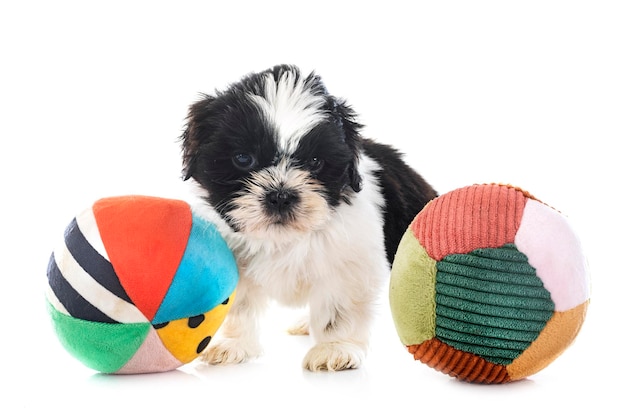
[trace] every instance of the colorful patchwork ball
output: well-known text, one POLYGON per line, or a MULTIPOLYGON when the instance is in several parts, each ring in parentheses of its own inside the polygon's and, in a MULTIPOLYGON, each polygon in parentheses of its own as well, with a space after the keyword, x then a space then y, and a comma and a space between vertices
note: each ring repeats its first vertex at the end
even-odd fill
POLYGON ((415 359, 443 373, 468 382, 485 383, 501 383, 523 379, 543 369, 556 359, 575 339, 584 320, 590 296, 587 264, 579 239, 565 216, 535 198, 526 191, 508 185, 484 184, 461 188, 434 199, 415 217, 401 241, 392 268, 390 291, 391 312, 400 339, 415 359))
POLYGON ((158 372, 172 370, 192 361, 205 349, 220 326, 231 306, 238 280, 238 272, 234 256, 214 225, 194 214, 188 204, 180 200, 143 196, 121 196, 101 199, 73 219, 67 228, 62 242, 53 252, 48 265, 47 305, 56 334, 66 350, 88 367, 104 373, 128 374, 158 372))

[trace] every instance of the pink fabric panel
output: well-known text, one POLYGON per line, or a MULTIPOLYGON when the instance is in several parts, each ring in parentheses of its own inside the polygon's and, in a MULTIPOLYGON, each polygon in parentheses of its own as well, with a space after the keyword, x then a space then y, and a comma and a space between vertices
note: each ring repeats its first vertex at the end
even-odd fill
POLYGON ((588 269, 585 256, 579 239, 573 230, 567 218, 555 210, 535 200, 529 200, 525 207, 521 224, 515 239, 515 244, 520 251, 527 255, 529 262, 536 270, 538 276, 542 279, 545 288, 549 291, 554 302, 556 311, 565 311, 577 306, 589 298, 589 282, 588 269))
POLYGON ((120 370, 115 373, 120 374, 126 374, 147 373, 168 371, 175 369, 183 365, 180 361, 173 356, 164 346, 156 331, 151 327, 149 333, 144 342, 134 355, 120 370))

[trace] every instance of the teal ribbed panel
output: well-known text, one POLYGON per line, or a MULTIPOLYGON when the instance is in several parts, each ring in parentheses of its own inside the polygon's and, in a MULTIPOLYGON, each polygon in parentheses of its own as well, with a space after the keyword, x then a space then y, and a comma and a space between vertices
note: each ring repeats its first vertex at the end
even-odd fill
POLYGON ((514 244, 507 244, 498 248, 486 248, 478 249, 466 254, 450 254, 437 263, 436 290, 436 336, 442 341, 457 349, 475 354, 496 364, 507 365, 522 353, 538 336, 554 313, 554 303, 535 270, 529 263, 526 255, 519 251, 514 244))

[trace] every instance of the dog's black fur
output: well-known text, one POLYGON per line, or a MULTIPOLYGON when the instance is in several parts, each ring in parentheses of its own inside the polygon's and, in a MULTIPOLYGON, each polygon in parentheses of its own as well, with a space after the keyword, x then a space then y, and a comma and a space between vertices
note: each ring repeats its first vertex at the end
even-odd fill
MULTIPOLYGON (((376 161, 382 169, 375 173, 385 200, 384 215, 384 230, 387 259, 391 264, 401 238, 414 216, 438 194, 424 179, 404 162, 400 153, 391 146, 363 138, 360 133, 361 126, 356 120, 355 112, 345 102, 329 94, 319 76, 311 73, 306 80, 310 82, 312 92, 323 97, 325 102, 326 121, 317 125, 305 135, 293 156, 301 166, 310 171, 311 176, 323 184, 325 198, 332 208, 344 202, 350 204, 351 196, 361 191, 361 178, 358 171, 359 154, 363 153, 376 161)), ((272 127, 265 123, 258 110, 246 97, 251 93, 263 96, 263 79, 270 72, 276 81, 287 71, 303 77, 295 66, 279 65, 262 72, 249 75, 227 89, 214 95, 205 95, 190 107, 186 127, 182 137, 184 179, 194 178, 201 186, 210 191, 206 201, 215 208, 228 223, 232 197, 241 191, 250 172, 272 165, 279 157, 272 127)))
POLYGON ((375 142, 369 139, 361 139, 360 143, 365 154, 378 162, 380 166, 386 169, 376 172, 385 200, 384 217, 385 221, 384 228, 386 253, 389 263, 392 264, 399 243, 407 228, 414 218, 429 201, 437 197, 437 193, 423 177, 406 165, 399 151, 388 145, 375 142))

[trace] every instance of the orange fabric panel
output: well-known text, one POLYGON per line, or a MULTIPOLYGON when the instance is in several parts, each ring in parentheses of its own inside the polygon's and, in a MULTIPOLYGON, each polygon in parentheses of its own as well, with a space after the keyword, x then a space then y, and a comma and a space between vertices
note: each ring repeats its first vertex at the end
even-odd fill
POLYGON ((170 285, 185 251, 192 224, 192 214, 189 206, 185 201, 143 196, 121 196, 101 199, 94 203, 93 210, 101 237, 112 265, 121 283, 131 299, 148 320, 152 320, 162 301, 170 285))
POLYGON ((520 379, 529 376, 538 372, 546 367, 565 351, 568 346, 572 343, 579 332, 584 321, 589 301, 587 301, 571 309, 564 312, 555 312, 552 318, 547 322, 546 326, 537 339, 517 358, 512 363, 507 366, 507 370, 513 379, 520 379))

